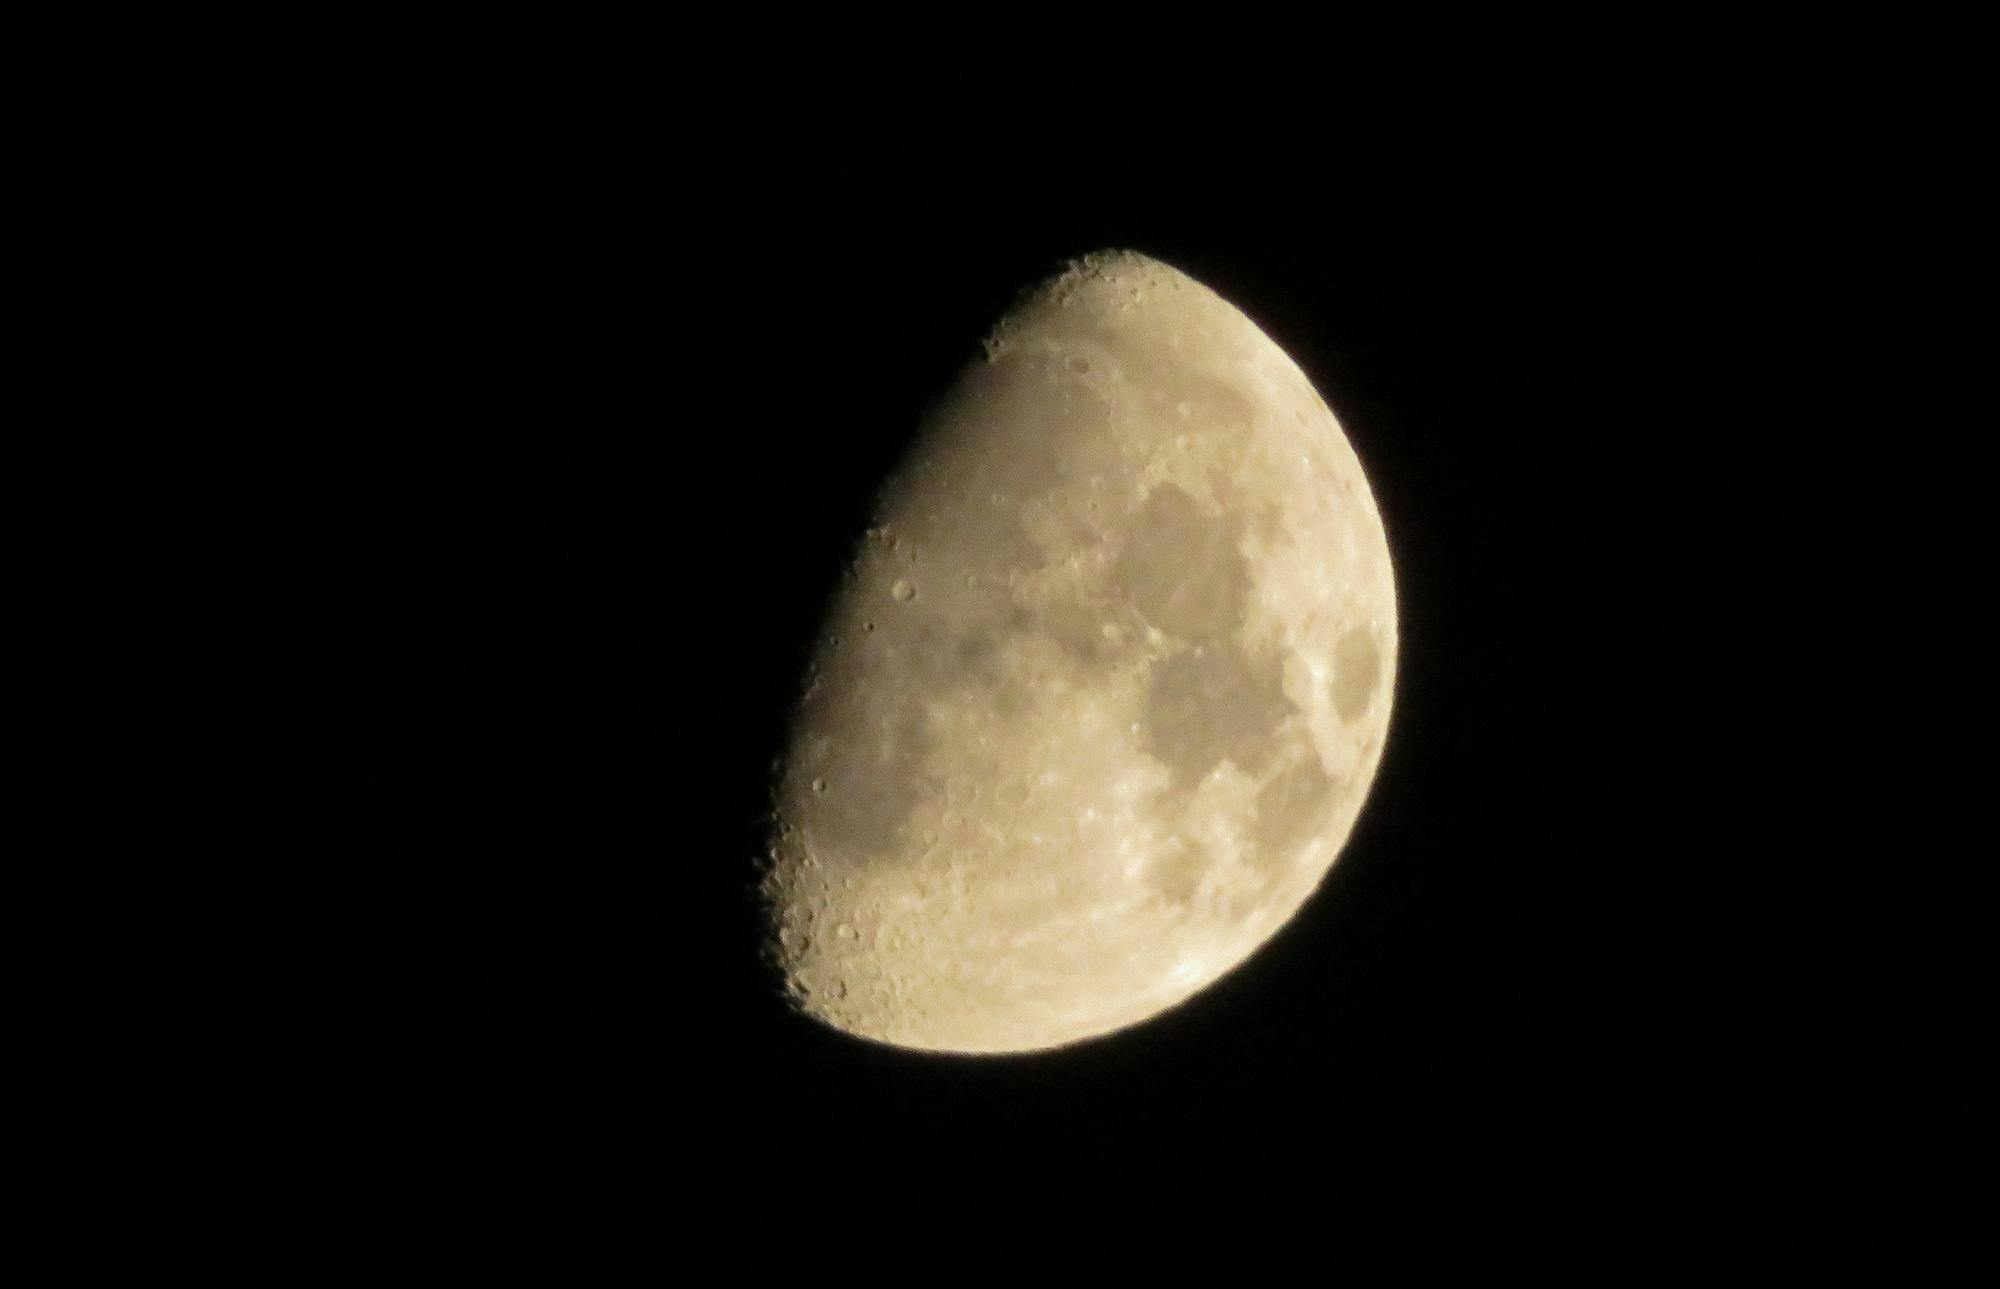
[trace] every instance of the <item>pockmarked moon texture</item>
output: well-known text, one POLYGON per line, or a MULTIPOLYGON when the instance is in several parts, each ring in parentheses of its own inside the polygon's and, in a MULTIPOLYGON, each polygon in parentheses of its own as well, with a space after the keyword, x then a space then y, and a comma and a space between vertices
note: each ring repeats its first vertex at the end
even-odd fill
POLYGON ((988 1054, 1050 1048, 1133 1025, 1178 1004, 1240 964, 1298 911, 1343 848, 1378 765, 1389 717, 1398 628, 1390 551, 1363 469, 1335 417, 1297 365, 1243 313, 1182 272, 1139 254, 1090 255, 1024 298, 936 407, 888 484, 831 607, 775 781, 772 846, 761 886, 771 920, 771 951, 796 1007, 862 1039, 919 1049, 988 1054))

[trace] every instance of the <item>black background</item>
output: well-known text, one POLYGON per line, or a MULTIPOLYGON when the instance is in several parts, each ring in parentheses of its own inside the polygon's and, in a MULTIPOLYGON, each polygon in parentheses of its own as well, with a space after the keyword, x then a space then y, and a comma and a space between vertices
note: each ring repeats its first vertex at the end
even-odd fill
POLYGON ((1587 150, 1549 162, 1407 167, 1291 192, 1257 190, 1228 156, 1172 185, 1124 177, 1020 195, 854 168, 835 149, 737 169, 692 162, 642 177, 587 157, 522 164, 427 157, 383 198, 357 202, 330 254, 372 324, 349 339, 351 426, 327 451, 357 482, 343 530, 359 613, 336 624, 353 666, 355 832, 336 884, 365 908, 339 995, 359 1038, 336 1056, 380 1185, 418 1197, 581 1189, 701 1214, 802 1185, 827 1202, 917 1209, 1011 1199, 1153 1207, 1305 1176, 1312 1196, 1352 1189, 1638 1195, 1695 1178, 1710 1191, 1784 1164, 1774 1133, 1784 1105, 1758 1071, 1754 983, 1728 932, 1738 856, 1758 843, 1738 773, 1754 754, 1743 674, 1760 666, 1744 612, 1764 595, 1759 550, 1743 544, 1752 467, 1783 446, 1786 319, 1798 314, 1795 210, 1762 162, 1605 174, 1587 150), (1374 486, 1398 569, 1402 644, 1388 751, 1358 827, 1320 893, 1249 963, 1184 1006, 1132 1031, 1035 1057, 963 1060, 865 1045, 788 1013, 760 963, 751 887, 767 776, 827 590, 917 419, 1018 291, 1079 253, 1126 246, 1174 263, 1240 307, 1298 361, 1338 414, 1374 486))

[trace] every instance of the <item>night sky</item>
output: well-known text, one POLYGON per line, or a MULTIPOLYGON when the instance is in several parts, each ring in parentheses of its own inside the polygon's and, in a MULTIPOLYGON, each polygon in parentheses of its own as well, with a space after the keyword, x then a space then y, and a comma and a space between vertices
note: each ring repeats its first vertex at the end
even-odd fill
POLYGON ((1391 169, 1344 189, 1271 195, 1217 161, 1174 185, 1114 177, 1067 192, 1004 197, 973 176, 913 183, 812 148, 749 165, 689 160, 642 178, 575 157, 427 173, 356 263, 398 268, 391 323, 357 343, 359 431, 339 449, 365 480, 351 516, 371 613, 354 626, 361 715, 374 731, 348 883, 381 898, 358 946, 355 1102, 380 1137, 383 1183, 415 1194, 531 1190, 556 1178, 695 1219, 769 1190, 772 1177, 825 1175, 828 1203, 961 1206, 1019 1196, 1082 1206, 1166 1203, 1303 1175, 1322 1191, 1637 1194, 1689 1175, 1735 1186, 1769 1161, 1778 1093, 1753 1057, 1769 1026, 1729 929, 1734 862, 1763 827, 1737 807, 1758 746, 1741 735, 1755 643, 1731 628, 1766 592, 1739 535, 1757 498, 1735 484, 1784 422, 1777 349, 1796 276, 1788 211, 1750 167, 1610 178, 1587 157, 1391 169), (1249 314, 1301 365, 1341 419, 1374 487, 1398 570, 1402 641, 1388 750, 1358 826, 1323 888, 1262 952, 1191 1002, 1141 1027, 1055 1053, 987 1060, 895 1052, 791 1016, 760 961, 752 887, 768 774, 826 594, 919 417, 1019 291, 1087 250, 1137 248, 1186 271, 1249 314))

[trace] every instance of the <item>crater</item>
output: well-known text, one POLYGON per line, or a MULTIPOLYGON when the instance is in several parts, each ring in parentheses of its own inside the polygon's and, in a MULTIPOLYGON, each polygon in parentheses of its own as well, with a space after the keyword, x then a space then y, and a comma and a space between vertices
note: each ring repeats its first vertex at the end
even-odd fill
POLYGON ((1380 676, 1380 656, 1370 628, 1356 626, 1342 635, 1336 645, 1333 658, 1334 674, 1330 683, 1330 694, 1338 715, 1344 722, 1352 722, 1366 711, 1380 676))
POLYGON ((939 785, 925 769, 927 757, 934 749, 926 712, 917 692, 886 684, 881 668, 849 650, 828 669, 825 686, 802 708, 799 734, 824 740, 829 752, 816 768, 811 794, 802 805, 816 839, 861 863, 890 853, 901 846, 910 816, 939 785))
POLYGON ((1178 840, 1150 861, 1145 871, 1146 880, 1158 894, 1168 901, 1184 905, 1193 899, 1209 866, 1209 857, 1199 843, 1178 840))
POLYGON ((1289 861, 1301 845, 1324 830, 1333 804, 1333 783, 1325 774, 1317 755, 1308 747, 1303 757, 1273 778, 1258 792, 1252 835, 1257 843, 1261 865, 1274 868, 1289 861))

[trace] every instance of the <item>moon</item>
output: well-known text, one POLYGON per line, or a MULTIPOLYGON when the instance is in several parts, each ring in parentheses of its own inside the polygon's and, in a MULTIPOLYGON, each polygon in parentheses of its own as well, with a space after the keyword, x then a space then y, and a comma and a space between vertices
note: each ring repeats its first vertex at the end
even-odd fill
POLYGON ((1315 892, 1348 838, 1383 754, 1397 653, 1396 595, 1388 542, 1363 469, 1336 418, 1298 366, 1241 311, 1175 268, 1132 251, 1090 254, 1022 298, 932 412, 888 483, 831 604, 773 783, 772 835, 760 887, 770 926, 769 952, 797 1009, 848 1034, 901 1048, 1001 1054, 1057 1047, 1132 1026, 1181 1003, 1253 955, 1315 892))

